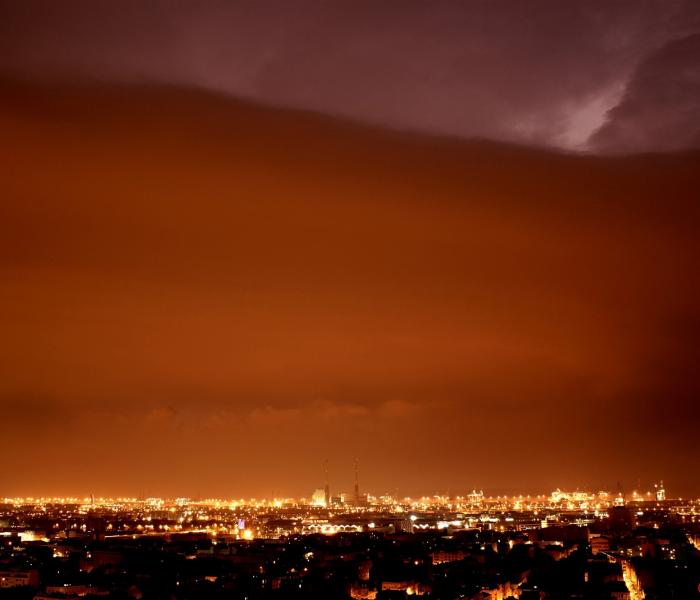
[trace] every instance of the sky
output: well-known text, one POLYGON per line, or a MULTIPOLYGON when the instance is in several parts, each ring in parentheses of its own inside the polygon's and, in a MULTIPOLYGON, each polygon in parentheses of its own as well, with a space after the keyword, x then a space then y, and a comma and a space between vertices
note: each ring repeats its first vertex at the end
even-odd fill
POLYGON ((0 4, 0 110, 2 190, 0 205, 0 456, 12 458, 12 476, 3 478, 0 495, 85 494, 251 497, 309 494, 323 485, 323 461, 328 458, 332 490, 352 490, 353 460, 359 459, 361 487, 377 493, 547 493, 556 488, 645 489, 663 477, 670 494, 700 494, 696 365, 700 350, 698 93, 698 20, 690 2, 541 3, 526 14, 513 3, 352 3, 229 3, 29 2, 0 4))

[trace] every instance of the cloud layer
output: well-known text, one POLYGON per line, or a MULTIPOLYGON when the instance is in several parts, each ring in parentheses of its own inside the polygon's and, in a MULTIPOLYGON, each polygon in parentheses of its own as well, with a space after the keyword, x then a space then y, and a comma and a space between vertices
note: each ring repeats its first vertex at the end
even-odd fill
POLYGON ((700 258, 697 153, 612 158, 572 156, 517 147, 381 132, 313 115, 259 108, 170 86, 14 86, 0 102, 0 162, 5 172, 0 210, 0 362, 1 456, 20 452, 31 468, 15 470, 5 493, 127 493, 233 495, 307 494, 320 484, 323 457, 331 459, 335 489, 352 485, 352 459, 359 456, 367 488, 421 493, 479 487, 543 492, 557 486, 590 487, 663 478, 685 493, 697 493, 696 467, 700 288, 695 275, 700 258))
POLYGON ((194 85, 275 105, 311 109, 393 128, 604 152, 628 152, 696 147, 698 90, 687 72, 699 59, 691 35, 700 33, 700 9, 694 0, 594 0, 571 2, 450 1, 335 2, 270 0, 259 2, 225 2, 220 0, 167 2, 71 0, 59 3, 46 0, 5 3, 0 21, 0 68, 42 78, 53 76, 87 76, 101 80, 145 81, 194 85), (589 146, 587 138, 602 126, 589 146))

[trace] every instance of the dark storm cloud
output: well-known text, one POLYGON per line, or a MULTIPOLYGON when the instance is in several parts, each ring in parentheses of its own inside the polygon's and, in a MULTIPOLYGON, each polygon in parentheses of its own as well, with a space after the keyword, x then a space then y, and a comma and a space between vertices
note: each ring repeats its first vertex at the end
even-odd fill
MULTIPOLYGON (((86 75, 103 80, 140 80, 197 85, 273 104, 306 108, 341 115, 386 126, 468 137, 479 137, 584 149, 588 136, 604 122, 606 113, 624 95, 623 104, 605 130, 628 128, 621 119, 631 119, 629 103, 643 85, 646 99, 639 133, 617 142, 619 150, 635 151, 638 137, 641 150, 685 147, 698 141, 682 132, 696 127, 696 113, 678 110, 697 100, 697 91, 687 86, 683 105, 652 101, 692 60, 693 48, 677 49, 675 59, 664 61, 665 77, 645 84, 634 80, 645 68, 640 67, 657 49, 700 30, 700 9, 694 0, 594 0, 570 2, 539 0, 535 2, 471 1, 336 2, 269 0, 261 2, 186 1, 160 2, 74 0, 5 2, 0 20, 0 67, 37 76, 86 75), (672 130, 658 125, 672 119, 672 130), (670 143, 667 136, 676 133, 679 137, 670 143)), ((600 145, 613 134, 600 133, 600 145)))
POLYGON ((670 42, 642 62, 635 71, 619 104, 609 112, 605 123, 591 138, 591 147, 604 152, 669 151, 700 146, 700 33, 670 42))

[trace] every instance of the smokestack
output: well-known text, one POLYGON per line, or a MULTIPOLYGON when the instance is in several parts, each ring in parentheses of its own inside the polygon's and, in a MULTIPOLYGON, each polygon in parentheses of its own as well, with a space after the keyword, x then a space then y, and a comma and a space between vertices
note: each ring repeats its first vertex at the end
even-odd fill
POLYGON ((330 488, 329 484, 328 471, 328 462, 327 458, 324 462, 325 482, 324 494, 325 502, 326 507, 329 507, 331 503, 330 488))
POLYGON ((354 489, 354 502, 356 506, 359 506, 360 502, 359 478, 358 462, 355 458, 354 465, 355 476, 354 489))

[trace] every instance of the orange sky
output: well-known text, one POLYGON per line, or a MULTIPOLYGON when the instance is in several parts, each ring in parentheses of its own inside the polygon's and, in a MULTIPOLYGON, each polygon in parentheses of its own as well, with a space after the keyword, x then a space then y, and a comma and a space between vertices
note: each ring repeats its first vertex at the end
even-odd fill
POLYGON ((351 489, 353 458, 360 459, 362 485, 378 492, 421 493, 472 489, 543 491, 559 486, 637 486, 663 477, 671 491, 700 493, 695 469, 700 453, 694 437, 700 424, 696 368, 700 330, 698 152, 610 159, 556 154, 526 148, 388 133, 308 114, 259 108, 196 92, 169 88, 86 86, 43 88, 5 82, 0 109, 2 183, 0 209, 0 406, 3 414, 0 453, 18 461, 0 494, 76 493, 250 496, 309 493, 322 484, 322 461, 328 456, 333 489, 351 489))

